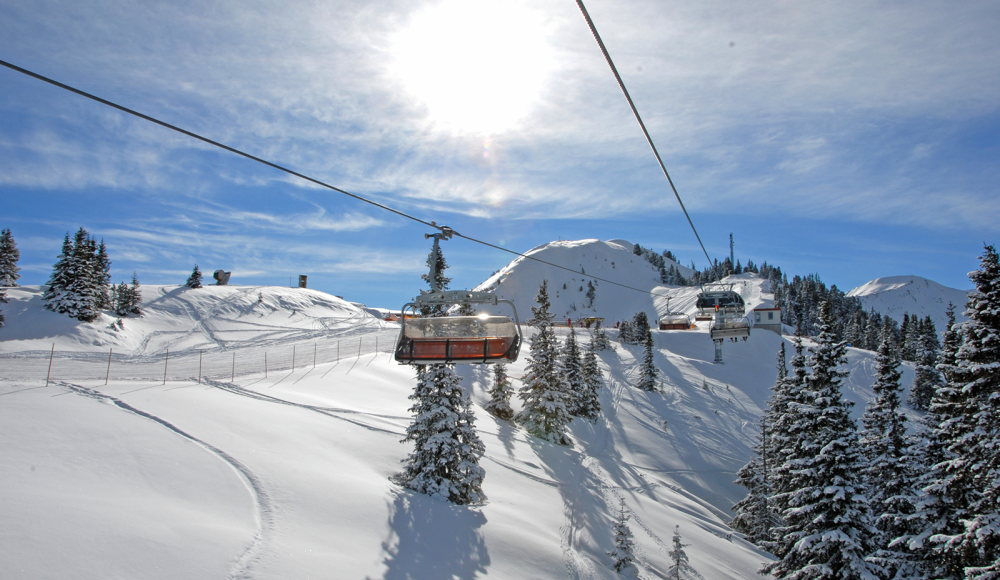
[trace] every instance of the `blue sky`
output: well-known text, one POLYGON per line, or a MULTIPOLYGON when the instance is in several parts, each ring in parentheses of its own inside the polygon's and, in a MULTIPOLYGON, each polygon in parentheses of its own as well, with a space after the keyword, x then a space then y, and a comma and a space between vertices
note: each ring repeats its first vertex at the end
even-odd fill
MULTIPOLYGON (((520 252, 554 239, 623 238, 704 266, 705 261, 574 1, 514 0, 263 2, 0 1, 0 58, 418 216, 520 252)), ((1000 4, 993 2, 664 2, 660 0, 591 0, 587 4, 713 258, 725 256, 732 231, 738 259, 776 263, 791 273, 812 273, 846 290, 881 276, 916 274, 963 289, 985 243, 1000 242, 1000 165, 1000 4)), ((45 283, 65 233, 82 226, 109 244, 116 282, 137 271, 145 284, 182 283, 195 262, 204 270, 231 269, 234 283, 288 285, 290 277, 307 274, 313 287, 372 305, 395 306, 415 295, 428 249, 424 227, 4 69, 0 75, 0 227, 10 227, 22 252, 23 284, 45 283)), ((444 246, 456 287, 472 287, 509 261, 510 255, 455 239, 444 246)))

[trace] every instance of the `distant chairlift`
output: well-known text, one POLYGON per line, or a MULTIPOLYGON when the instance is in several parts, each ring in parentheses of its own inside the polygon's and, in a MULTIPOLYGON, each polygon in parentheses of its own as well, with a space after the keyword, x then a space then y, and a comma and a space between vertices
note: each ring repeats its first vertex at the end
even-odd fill
POLYGON ((741 339, 746 340, 750 334, 750 322, 745 316, 745 303, 741 295, 732 290, 733 284, 715 284, 704 286, 698 298, 697 305, 699 312, 697 319, 704 320, 706 315, 712 320, 710 335, 715 347, 715 363, 722 364, 722 345, 726 337, 734 341, 741 339))
MULTIPOLYGON (((516 309, 511 301, 499 299, 493 292, 444 291, 436 287, 436 260, 431 259, 430 279, 435 286, 433 291, 420 295, 401 309, 402 316, 400 333, 395 348, 395 359, 398 363, 421 365, 443 363, 479 364, 516 361, 522 341, 522 335, 516 309), (405 310, 425 307, 483 304, 496 305, 501 302, 510 305, 514 317, 491 315, 408 318, 405 310)), ((443 226, 440 233, 424 235, 434 238, 434 256, 438 254, 439 239, 449 239, 454 232, 449 228, 443 226)))
POLYGON ((687 330, 692 328, 692 323, 690 317, 686 314, 679 312, 671 312, 669 308, 669 297, 667 303, 667 308, 668 312, 664 315, 660 317, 659 326, 659 330, 687 330))

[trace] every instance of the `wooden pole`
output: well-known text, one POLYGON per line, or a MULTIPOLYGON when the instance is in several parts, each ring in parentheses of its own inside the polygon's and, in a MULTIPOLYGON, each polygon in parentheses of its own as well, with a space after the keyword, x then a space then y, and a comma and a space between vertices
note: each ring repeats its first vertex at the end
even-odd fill
POLYGON ((317 345, 317 343, 314 343, 314 360, 313 369, 315 369, 316 365, 317 345))
POLYGON ((105 385, 108 385, 110 372, 110 367, 113 350, 113 348, 109 348, 109 358, 107 368, 106 381, 105 385))
POLYGON ((202 376, 202 363, 203 351, 199 351, 199 367, 198 384, 201 384, 202 376))
POLYGON ((295 369, 295 356, 296 352, 295 345, 293 345, 293 354, 292 367, 292 371, 296 370, 295 369))
POLYGON ((232 371, 232 375, 231 382, 235 383, 235 350, 233 353, 232 371))
POLYGON ((268 371, 267 366, 267 361, 266 350, 264 353, 265 373, 265 378, 267 378, 268 371))
POLYGON ((166 351, 165 363, 164 374, 163 384, 165 385, 167 374, 167 369, 169 357, 169 348, 167 348, 166 351))
POLYGON ((53 342, 52 349, 52 350, 50 354, 50 361, 48 366, 48 370, 46 382, 46 388, 49 384, 51 373, 52 363, 54 355, 54 344, 53 342))
POLYGON ((362 345, 363 337, 359 337, 359 349, 358 358, 360 358, 361 354, 362 345))

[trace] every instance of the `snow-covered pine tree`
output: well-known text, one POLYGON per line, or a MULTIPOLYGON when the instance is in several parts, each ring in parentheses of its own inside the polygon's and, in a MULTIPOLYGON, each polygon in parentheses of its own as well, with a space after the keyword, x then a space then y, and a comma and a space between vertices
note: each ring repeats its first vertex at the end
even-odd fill
POLYGON ((620 322, 619 329, 619 342, 624 345, 628 345, 635 344, 634 329, 632 322, 628 320, 620 322))
POLYGON ((631 516, 626 513, 624 499, 620 499, 620 512, 614 526, 615 540, 615 547, 612 551, 607 553, 613 560, 612 568, 618 573, 629 572, 637 572, 634 553, 635 547, 633 535, 628 525, 628 521, 631 516))
POLYGON ((968 488, 968 511, 963 535, 951 541, 951 549, 960 554, 966 579, 971 580, 994 580, 1000 578, 1000 258, 994 246, 986 245, 980 261, 980 269, 969 274, 977 289, 970 294, 965 314, 968 319, 962 326, 962 344, 957 353, 957 366, 952 372, 953 379, 964 400, 961 419, 966 424, 964 437, 952 441, 951 449, 956 455, 948 467, 949 474, 958 485, 968 488))
POLYGON ((17 265, 20 257, 20 253, 12 236, 10 229, 6 228, 0 232, 0 287, 17 287, 17 281, 20 277, 19 273, 20 269, 17 265))
POLYGON ((632 321, 633 343, 639 345, 644 344, 647 336, 651 328, 648 318, 645 312, 637 312, 634 316, 632 321))
POLYGON ((475 316, 476 312, 472 305, 468 304, 460 304, 456 310, 455 309, 454 315, 459 316, 475 316))
POLYGON ((132 307, 132 297, 130 289, 124 281, 113 287, 114 305, 113 303, 115 314, 119 317, 127 317, 131 311, 132 307))
POLYGON ((809 349, 810 374, 806 377, 805 404, 798 404, 798 423, 792 427, 799 435, 795 452, 787 460, 787 471, 793 476, 784 515, 786 525, 775 530, 784 547, 780 559, 764 566, 761 571, 781 579, 876 579, 878 568, 865 559, 873 550, 873 527, 860 473, 865 463, 858 448, 856 426, 849 412, 850 404, 841 397, 840 384, 847 373, 839 369, 846 364, 846 345, 837 341, 833 331, 831 305, 824 300, 819 307, 819 333, 816 346, 809 349))
POLYGON ((94 269, 92 273, 97 291, 97 295, 95 303, 95 308, 99 310, 107 309, 111 307, 111 294, 110 290, 111 278, 111 261, 103 238, 98 246, 94 260, 94 269))
POLYGON ((806 436, 805 425, 800 412, 808 403, 805 386, 808 375, 803 338, 802 317, 796 317, 798 322, 794 340, 795 353, 790 361, 791 373, 782 381, 777 383, 768 410, 770 436, 767 440, 772 461, 769 465, 768 478, 770 489, 770 505, 773 516, 771 538, 761 546, 779 558, 783 557, 792 548, 792 542, 783 533, 786 523, 782 515, 787 511, 796 484, 793 466, 803 458, 803 440, 806 436))
POLYGON ((507 375, 507 364, 496 364, 493 368, 494 381, 493 386, 489 391, 491 397, 484 407, 486 411, 499 418, 505 420, 512 420, 514 413, 510 405, 510 398, 513 391, 510 379, 507 375))
POLYGON ((913 408, 922 411, 927 411, 934 393, 941 387, 943 381, 940 373, 936 368, 940 351, 940 344, 937 338, 937 332, 932 321, 928 315, 920 324, 921 328, 917 344, 915 377, 908 401, 913 408))
POLYGON ((948 467, 956 456, 950 446, 956 440, 964 436, 965 423, 962 419, 965 403, 962 393, 956 388, 953 374, 957 364, 957 353, 961 345, 961 336, 955 324, 954 306, 950 303, 946 314, 948 318, 938 370, 945 376, 945 383, 933 396, 928 413, 922 420, 926 437, 920 448, 919 461, 922 471, 916 484, 920 492, 916 497, 917 511, 912 521, 917 531, 905 538, 907 548, 920 561, 926 577, 959 580, 963 574, 963 565, 956 551, 947 549, 947 540, 960 535, 965 530, 961 520, 966 518, 967 492, 950 479, 948 467))
POLYGON ((99 314, 96 306, 98 302, 101 289, 96 274, 98 270, 96 243, 85 229, 81 227, 74 236, 73 251, 73 261, 74 275, 70 282, 67 292, 70 297, 70 316, 82 321, 91 322, 97 319, 99 314))
POLYGON ((775 461, 775 439, 773 426, 787 410, 788 388, 785 345, 782 341, 777 358, 777 378, 763 415, 761 419, 759 444, 754 449, 755 455, 738 473, 736 483, 748 489, 748 496, 732 507, 736 515, 730 525, 735 530, 745 535, 748 541, 762 547, 768 543, 771 537, 771 530, 776 520, 771 504, 771 474, 775 461))
POLYGON ((639 381, 637 387, 645 391, 657 391, 657 377, 658 375, 654 357, 654 343, 652 334, 647 323, 643 343, 644 348, 643 355, 643 359, 641 364, 639 381))
MULTIPOLYGON (((763 463, 760 455, 756 455, 738 471, 736 483, 744 487, 748 490, 747 496, 733 506, 732 510, 736 515, 730 523, 732 529, 743 534, 748 541, 756 545, 761 545, 770 538, 770 517, 771 513, 768 504, 767 485, 766 474, 763 469, 763 463)), ((758 444, 755 451, 760 449, 762 445, 758 444)))
POLYGON ((667 555, 671 558, 672 564, 667 573, 667 577, 674 580, 682 580, 690 578, 700 578, 700 576, 691 566, 687 555, 684 548, 690 546, 682 543, 678 525, 675 529, 672 539, 672 546, 667 555))
POLYGON ((732 506, 736 516, 729 524, 731 528, 744 535, 748 541, 762 547, 771 539, 771 528, 775 519, 770 504, 770 476, 769 469, 774 463, 772 446, 773 430, 772 426, 787 407, 786 394, 788 371, 785 365, 785 343, 782 341, 778 356, 778 377, 775 381, 763 415, 760 420, 760 440, 754 448, 754 457, 736 473, 736 483, 747 489, 747 496, 732 506))
POLYGON ((192 272, 185 284, 188 287, 194 289, 202 288, 203 275, 200 270, 198 265, 195 264, 192 272))
POLYGON ((599 391, 603 386, 603 381, 598 363, 595 341, 592 340, 584 353, 582 370, 583 374, 583 387, 577 402, 577 416, 595 423, 601 412, 599 391))
POLYGON ((607 336, 606 332, 602 327, 600 318, 595 321, 595 327, 593 336, 593 340, 596 350, 601 351, 605 351, 612 350, 612 346, 607 336))
POLYGON ((131 284, 129 288, 130 300, 130 306, 129 313, 139 316, 142 316, 143 312, 140 306, 142 303, 142 298, 139 281, 136 272, 133 272, 131 284))
MULTIPOLYGON (((435 286, 431 279, 430 269, 434 264, 434 277, 437 284, 437 288, 443 291, 448 289, 451 279, 444 275, 444 271, 449 267, 444 257, 439 245, 435 244, 428 256, 426 263, 429 272, 421 275, 421 279, 428 283, 432 291, 435 286)), ((420 312, 421 316, 426 317, 431 317, 446 316, 447 312, 445 307, 440 305, 436 305, 428 307, 421 307, 420 312)), ((421 294, 429 292, 421 290, 421 294)))
POLYGON ((566 403, 572 416, 580 416, 582 410, 581 406, 584 387, 583 364, 578 342, 575 335, 575 330, 570 326, 570 334, 564 344, 560 357, 560 367, 568 390, 566 403))
POLYGON ((568 407, 567 386, 558 369, 558 345, 552 325, 553 315, 549 312, 550 305, 546 280, 541 283, 536 299, 537 306, 532 307, 533 317, 527 322, 537 330, 530 340, 528 357, 522 387, 517 396, 524 402, 522 410, 515 418, 532 435, 557 444, 571 444, 565 430, 571 419, 568 407))
POLYGON ((866 460, 864 475, 871 512, 875 515, 874 520, 876 549, 870 560, 883 569, 885 578, 912 577, 918 573, 915 562, 904 545, 895 541, 914 532, 912 517, 915 512, 915 491, 913 484, 917 474, 909 447, 910 441, 906 435, 906 418, 900 410, 900 378, 899 363, 887 338, 883 338, 876 357, 875 381, 872 386, 875 397, 868 405, 862 418, 863 430, 860 436, 860 441, 866 460))
POLYGON ((58 257, 44 291, 42 299, 45 303, 44 308, 59 313, 68 313, 67 291, 72 275, 73 248, 68 231, 64 238, 61 252, 58 257))
POLYGON ((460 379, 451 365, 438 364, 428 366, 422 373, 418 373, 418 384, 410 398, 415 403, 409 410, 414 413, 415 419, 407 429, 404 442, 414 441, 414 450, 404 460, 404 471, 393 478, 395 482, 417 492, 439 497, 460 505, 478 503, 486 499, 481 488, 485 472, 478 462, 486 450, 475 429, 475 418, 469 396, 460 385, 460 379))

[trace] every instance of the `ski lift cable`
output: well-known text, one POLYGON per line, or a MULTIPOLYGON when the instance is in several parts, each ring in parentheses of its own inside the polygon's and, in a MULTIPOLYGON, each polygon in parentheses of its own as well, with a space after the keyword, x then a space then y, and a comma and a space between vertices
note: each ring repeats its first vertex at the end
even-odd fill
POLYGON ((359 195, 347 191, 324 182, 203 136, 123 106, 7 62, 0 59, 0 65, 110 107, 238 155, 366 203, 436 229, 494 249, 603 282, 627 289, 658 297, 668 297, 668 295, 638 288, 596 276, 586 274, 583 270, 577 270, 528 255, 459 233, 446 226, 440 226, 435 222, 421 219, 359 195))
POLYGON ((584 5, 582 0, 576 0, 579 7, 589 27, 616 79, 618 84, 628 103, 647 141, 653 152, 660 167, 668 182, 708 261, 709 268, 713 264, 691 218, 682 201, 678 191, 674 184, 656 147, 608 51, 592 19, 584 5))

